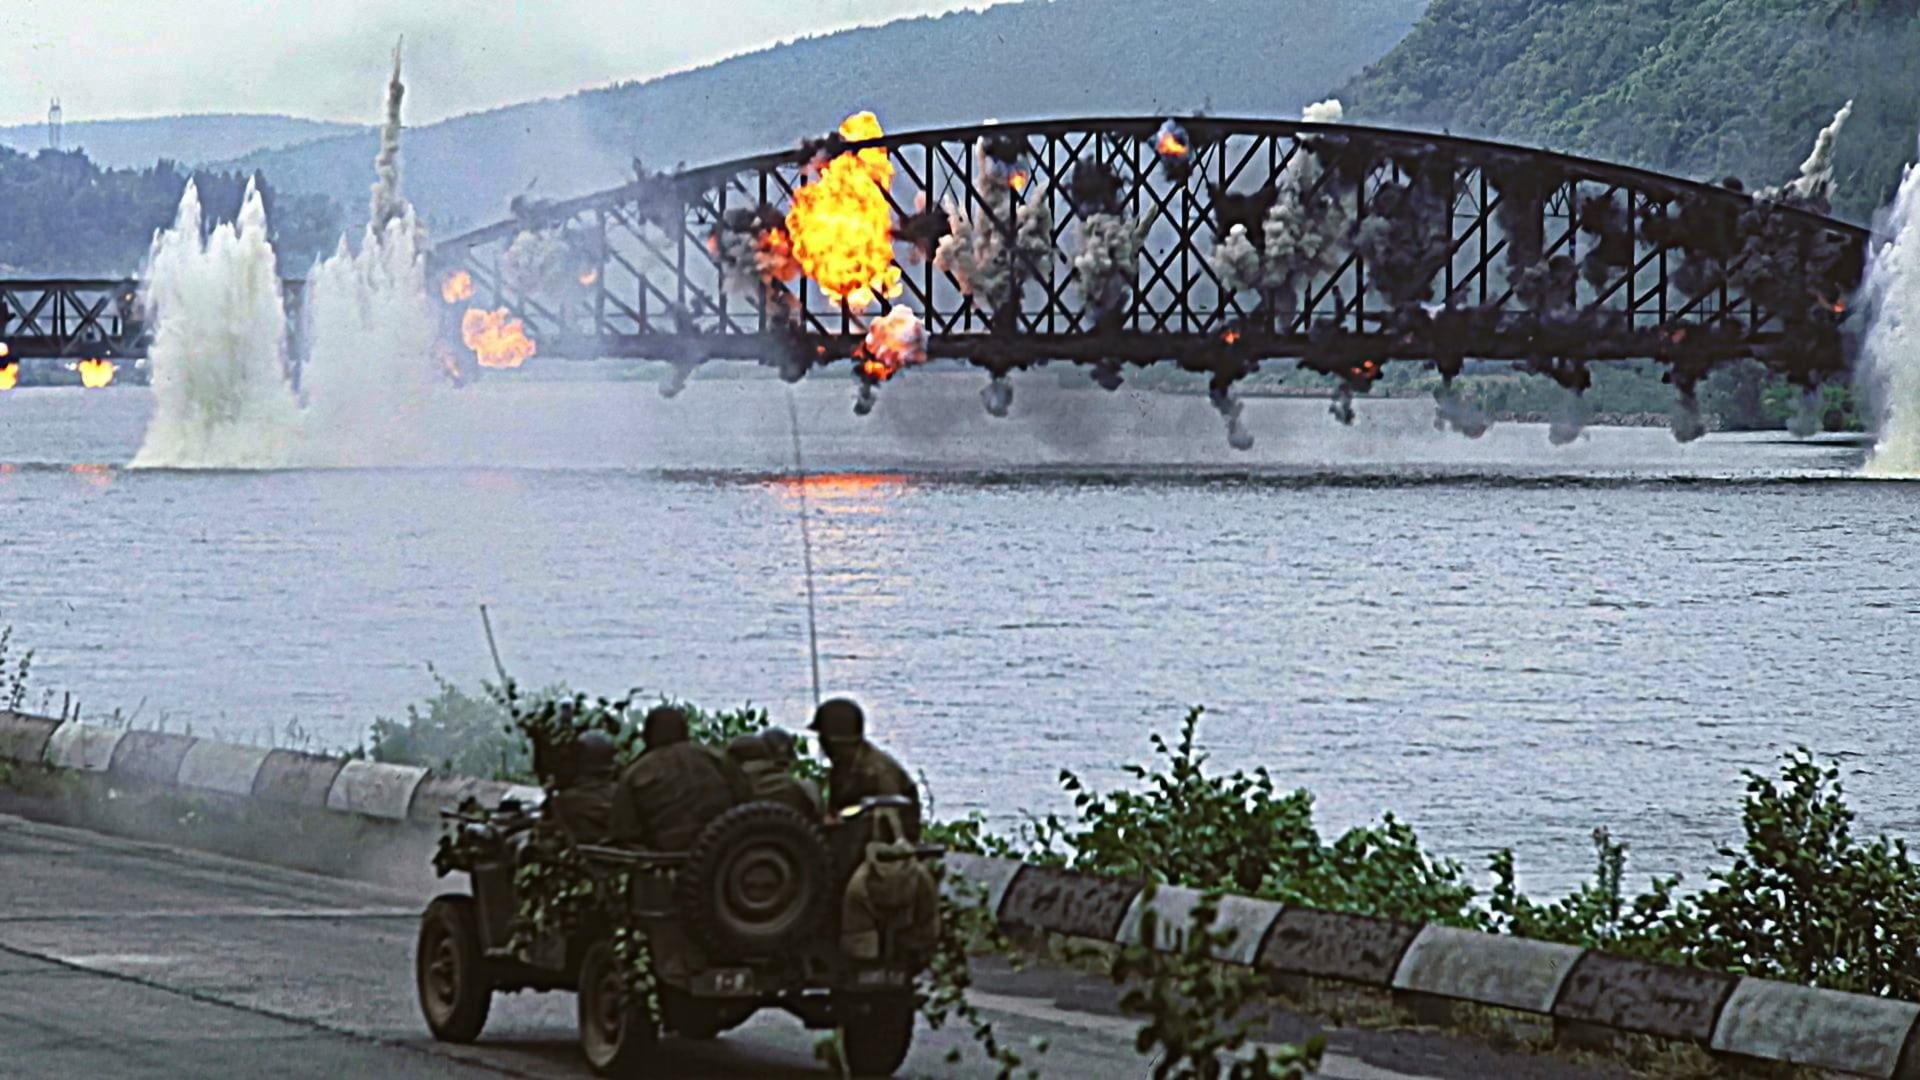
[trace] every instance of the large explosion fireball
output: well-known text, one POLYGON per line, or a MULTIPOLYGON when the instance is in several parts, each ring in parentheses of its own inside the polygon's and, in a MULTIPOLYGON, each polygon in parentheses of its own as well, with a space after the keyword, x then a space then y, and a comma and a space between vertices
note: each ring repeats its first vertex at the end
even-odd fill
POLYGON ((517 368, 536 353, 536 345, 526 333, 523 323, 518 318, 511 318, 506 308, 490 312, 474 308, 466 312, 462 321, 462 338, 467 347, 473 351, 480 366, 498 369, 517 368))
MULTIPOLYGON (((816 181, 796 191, 785 221, 795 261, 829 296, 863 310, 879 297, 892 298, 901 294, 901 272, 895 264, 892 243, 892 216, 887 197, 895 173, 886 149, 871 148, 854 153, 842 153, 820 167, 816 181)), ((865 112, 849 117, 839 128, 840 137, 855 142, 880 138, 884 133, 874 113, 865 112)))

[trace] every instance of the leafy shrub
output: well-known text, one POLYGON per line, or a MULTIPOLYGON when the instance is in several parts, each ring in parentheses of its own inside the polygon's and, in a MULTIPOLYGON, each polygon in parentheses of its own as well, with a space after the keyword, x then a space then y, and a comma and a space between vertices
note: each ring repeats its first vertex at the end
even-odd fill
POLYGON ((405 720, 376 719, 360 755, 379 762, 423 766, 458 775, 520 782, 532 779, 531 747, 514 728, 511 714, 494 685, 483 683, 481 694, 467 693, 429 667, 437 692, 422 705, 408 705, 405 720))
POLYGON ((1156 951, 1157 914, 1149 909, 1142 918, 1140 942, 1124 944, 1111 969, 1113 982, 1127 987, 1119 1003, 1122 1012, 1145 1020, 1135 1039, 1136 1051, 1154 1061, 1152 1077, 1163 1080, 1300 1080, 1319 1067, 1326 1038, 1316 1035, 1303 1044, 1268 1049, 1257 1045, 1249 1055, 1239 1057, 1251 1041, 1269 990, 1265 976, 1256 970, 1218 963, 1212 956, 1235 941, 1237 931, 1216 928, 1220 896, 1210 892, 1196 905, 1176 952, 1156 951))
MULTIPOLYGON (((504 686, 484 681, 478 694, 463 690, 429 667, 437 692, 422 705, 408 705, 405 720, 377 719, 358 755, 378 762, 424 766, 452 774, 525 783, 541 783, 542 760, 535 747, 550 747, 557 752, 586 730, 602 730, 617 741, 622 766, 641 751, 640 723, 650 705, 638 705, 635 690, 618 699, 595 698, 556 684, 526 695, 510 682, 504 686)), ((675 705, 688 715, 692 739, 721 747, 738 735, 760 732, 772 724, 767 710, 750 705, 713 713, 691 704, 663 698, 658 703, 675 705)), ((809 756, 807 738, 797 735, 796 774, 816 781, 825 775, 825 765, 809 756)))
POLYGON ((1688 958, 1703 966, 1843 990, 1920 1000, 1920 876, 1903 842, 1880 837, 1862 846, 1850 835, 1854 812, 1846 805, 1836 766, 1818 764, 1804 746, 1785 756, 1777 781, 1749 771, 1742 817, 1745 844, 1719 852, 1733 864, 1708 875, 1714 886, 1694 897, 1673 924, 1693 942, 1688 958))
POLYGON ((1206 890, 1225 890, 1292 903, 1454 925, 1480 925, 1485 917, 1471 906, 1475 894, 1459 864, 1424 854, 1412 829, 1389 815, 1379 827, 1352 829, 1328 846, 1313 826, 1311 794, 1305 791, 1280 792, 1265 769, 1221 775, 1207 772, 1208 755, 1197 749, 1198 726, 1205 710, 1194 708, 1185 719, 1178 743, 1171 746, 1158 733, 1150 737, 1160 766, 1128 765, 1125 771, 1144 787, 1096 795, 1076 774, 1063 770, 1060 783, 1072 794, 1077 818, 1067 822, 1053 815, 1037 823, 1033 848, 1040 857, 1094 873, 1143 878, 1206 890))

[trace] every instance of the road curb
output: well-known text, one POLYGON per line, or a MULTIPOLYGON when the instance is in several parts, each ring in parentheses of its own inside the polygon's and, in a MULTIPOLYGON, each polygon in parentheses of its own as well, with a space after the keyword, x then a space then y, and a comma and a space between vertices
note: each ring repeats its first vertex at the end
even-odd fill
MULTIPOLYGON (((1920 1004, 1658 964, 1560 944, 1299 907, 1228 894, 1221 899, 1218 925, 1236 930, 1233 943, 1216 951, 1219 960, 1280 975, 1325 978, 1406 994, 1519 1010, 1592 1028, 1689 1042, 1729 1056, 1819 1068, 1882 1080, 1920 1080, 1920 1004)), ((438 773, 425 769, 218 743, 176 735, 107 729, 0 711, 0 759, 66 773, 104 773, 108 781, 252 800, 331 820, 374 819, 425 835, 464 798, 539 800, 540 789, 438 773)), ((1136 944, 1147 910, 1157 914, 1156 949, 1177 950, 1201 893, 994 857, 954 854, 945 860, 952 878, 980 887, 995 918, 1009 930, 1136 944)), ((84 784, 78 798, 105 797, 84 784)))

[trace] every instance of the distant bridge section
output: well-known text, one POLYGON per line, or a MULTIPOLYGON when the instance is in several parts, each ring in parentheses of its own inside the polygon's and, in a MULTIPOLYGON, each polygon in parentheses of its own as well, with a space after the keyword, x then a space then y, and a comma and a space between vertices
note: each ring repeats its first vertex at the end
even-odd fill
POLYGON ((93 359, 135 358, 146 355, 147 329, 137 311, 138 281, 130 280, 51 279, 0 281, 0 344, 7 349, 0 362, 32 358, 93 359))

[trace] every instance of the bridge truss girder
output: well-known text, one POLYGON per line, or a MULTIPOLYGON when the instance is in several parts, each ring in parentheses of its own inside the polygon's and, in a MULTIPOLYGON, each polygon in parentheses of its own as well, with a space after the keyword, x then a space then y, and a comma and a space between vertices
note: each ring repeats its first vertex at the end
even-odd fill
MULTIPOLYGON (((880 140, 896 170, 888 197, 898 225, 923 208, 950 205, 1012 246, 1020 207, 1044 203, 1051 226, 1045 251, 1015 259, 1016 299, 991 310, 918 248, 896 236, 905 303, 926 322, 930 356, 963 359, 997 372, 1051 360, 1115 366, 1170 361, 1232 381, 1263 359, 1290 358, 1342 375, 1369 361, 1437 360, 1444 370, 1463 357, 1517 360, 1581 386, 1586 362, 1649 358, 1668 363, 1687 385, 1723 360, 1752 355, 1807 385, 1845 372, 1841 300, 1860 280, 1868 234, 1805 207, 1764 203, 1745 193, 1582 159, 1445 136, 1333 125, 1193 118, 1180 121, 1192 145, 1187 170, 1172 168, 1155 148, 1158 118, 1012 124, 901 135, 880 140), (1248 197, 1287 183, 1288 168, 1305 154, 1316 162, 1317 187, 1349 222, 1329 262, 1280 289, 1229 289, 1210 258, 1248 197), (1102 312, 1090 304, 1074 262, 1088 214, 1073 198, 1074 171, 1096 161, 1119 183, 1111 208, 1133 222, 1150 222, 1124 304, 1102 312), (1361 240, 1372 216, 1427 237, 1428 261, 1392 277, 1368 261, 1398 262, 1396 247, 1361 240), (977 142, 1009 139, 1032 178, 1023 191, 981 183, 977 142), (1416 186, 1443 210, 1395 218, 1416 186)), ((509 308, 547 355, 640 357, 689 364, 718 359, 758 360, 797 373, 856 353, 870 312, 848 310, 809 281, 744 281, 709 244, 723 220, 742 210, 781 215, 824 157, 804 149, 634 182, 604 194, 539 207, 439 246, 435 273, 466 269, 476 284, 472 306, 509 308), (552 288, 516 279, 511 249, 527 235, 563 238, 592 284, 552 288)))

